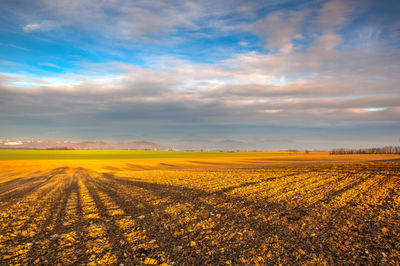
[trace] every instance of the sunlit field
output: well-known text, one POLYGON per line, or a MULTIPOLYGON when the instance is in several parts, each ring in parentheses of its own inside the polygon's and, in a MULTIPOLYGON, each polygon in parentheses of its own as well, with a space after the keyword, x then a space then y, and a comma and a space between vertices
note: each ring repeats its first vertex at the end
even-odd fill
MULTIPOLYGON (((6 160, 7 152, 2 150, 0 165, 0 264, 50 264, 54 265, 83 264, 95 265, 114 264, 162 264, 166 265, 199 264, 278 264, 289 265, 303 263, 330 264, 399 264, 400 257, 400 155, 330 155, 326 153, 307 154, 225 153, 191 156, 171 156, 155 152, 151 155, 125 158, 108 156, 103 158, 83 157, 42 157, 34 161, 32 157, 16 158, 15 152, 6 160)), ((61 155, 69 151, 56 151, 61 155)))
POLYGON ((141 159, 168 158, 192 158, 215 157, 259 157, 282 156, 287 155, 291 153, 286 153, 246 152, 214 152, 210 151, 206 152, 192 151, 167 151, 145 150, 21 150, 15 149, 17 150, 0 150, 0 160, 51 160, 80 159, 78 160, 86 159, 141 159))

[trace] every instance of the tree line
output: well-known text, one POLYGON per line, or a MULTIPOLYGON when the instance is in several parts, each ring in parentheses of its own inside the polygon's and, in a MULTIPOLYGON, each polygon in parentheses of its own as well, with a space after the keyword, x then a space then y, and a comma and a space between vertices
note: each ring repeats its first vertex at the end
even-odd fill
POLYGON ((329 153, 332 154, 400 154, 400 146, 388 146, 384 147, 376 148, 354 149, 348 149, 344 148, 334 149, 329 153))

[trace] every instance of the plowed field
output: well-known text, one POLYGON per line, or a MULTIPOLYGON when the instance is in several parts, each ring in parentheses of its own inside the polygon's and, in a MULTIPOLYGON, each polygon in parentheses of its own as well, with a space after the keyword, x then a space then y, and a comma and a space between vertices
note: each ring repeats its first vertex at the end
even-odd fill
POLYGON ((274 158, 267 161, 256 160, 252 163, 244 159, 239 163, 238 159, 226 159, 225 166, 222 158, 197 161, 192 158, 185 164, 159 159, 157 164, 140 161, 101 160, 84 162, 66 161, 0 161, 0 264, 102 264, 213 264, 297 264, 301 263, 334 264, 400 264, 400 161, 398 156, 386 157, 363 156, 353 160, 339 160, 334 156, 321 160, 303 155, 299 160, 274 158))

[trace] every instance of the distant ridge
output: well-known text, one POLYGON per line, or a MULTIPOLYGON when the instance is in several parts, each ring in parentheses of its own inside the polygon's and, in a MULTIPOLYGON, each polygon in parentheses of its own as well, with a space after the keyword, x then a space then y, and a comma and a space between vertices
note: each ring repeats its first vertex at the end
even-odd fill
POLYGON ((167 147, 160 145, 156 143, 143 140, 136 140, 138 141, 125 142, 114 144, 114 145, 122 147, 120 148, 133 149, 138 149, 142 150, 144 149, 161 150, 168 149, 167 147))
POLYGON ((69 150, 67 149, 76 150, 115 150, 119 149, 124 150, 167 150, 168 147, 152 142, 144 140, 139 140, 127 142, 109 143, 102 141, 91 140, 87 141, 78 142, 66 141, 47 141, 31 140, 23 141, 17 140, 19 141, 0 141, 0 149, 34 149, 69 150))

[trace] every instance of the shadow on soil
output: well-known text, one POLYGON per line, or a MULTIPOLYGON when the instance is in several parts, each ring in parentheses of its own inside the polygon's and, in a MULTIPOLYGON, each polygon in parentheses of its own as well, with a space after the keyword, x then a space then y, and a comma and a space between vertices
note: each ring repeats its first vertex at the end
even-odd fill
MULTIPOLYGON (((198 189, 134 180, 130 177, 117 177, 109 173, 105 173, 95 179, 85 168, 75 168, 72 175, 60 179, 56 185, 43 188, 50 180, 66 173, 69 167, 55 169, 49 173, 25 179, 17 178, 3 184, 0 202, 10 204, 38 190, 39 199, 47 194, 51 195, 48 201, 42 203, 35 217, 43 207, 49 210, 36 235, 25 237, 16 237, 5 244, 14 245, 30 242, 30 248, 25 259, 19 263, 31 263, 37 260, 49 264, 63 263, 61 252, 70 249, 74 251, 75 263, 88 263, 90 259, 86 242, 89 238, 87 228, 92 225, 102 225, 106 231, 105 237, 109 242, 111 247, 109 251, 117 257, 117 264, 139 264, 147 257, 157 258, 160 263, 162 258, 168 258, 178 264, 217 264, 227 260, 239 263, 241 258, 257 251, 261 257, 272 250, 276 256, 273 261, 298 262, 297 250, 300 248, 306 253, 330 252, 330 246, 314 236, 305 235, 299 230, 292 230, 293 226, 300 229, 305 217, 310 216, 323 204, 327 204, 334 199, 372 178, 372 174, 349 184, 342 188, 330 191, 323 199, 308 207, 296 206, 288 202, 254 201, 247 198, 227 196, 232 190, 305 173, 297 172, 282 176, 262 179, 256 182, 249 182, 236 186, 228 187, 212 193, 198 189), (99 218, 89 219, 84 217, 80 183, 84 184, 98 211, 99 218), (118 221, 125 218, 133 220, 138 231, 146 236, 145 240, 128 241, 126 235, 130 233, 119 226, 118 221), (77 221, 73 224, 65 225, 68 200, 73 196, 75 200, 74 207, 77 221), (67 247, 63 246, 59 235, 71 232, 76 232, 76 243, 67 247), (165 210, 169 207, 174 206, 178 203, 187 207, 187 211, 173 215, 165 210), (124 213, 116 215, 110 214, 104 195, 124 213), (149 240, 155 240, 156 246, 145 246, 149 240), (195 226, 204 223, 213 223, 212 227, 195 226), (155 205, 154 199, 164 199, 155 205), (284 252, 273 244, 279 243, 284 252)), ((34 221, 34 217, 30 217, 22 229, 34 221)), ((321 228, 321 234, 330 234, 326 228, 321 228)), ((175 168, 166 164, 165 167, 175 168)))

